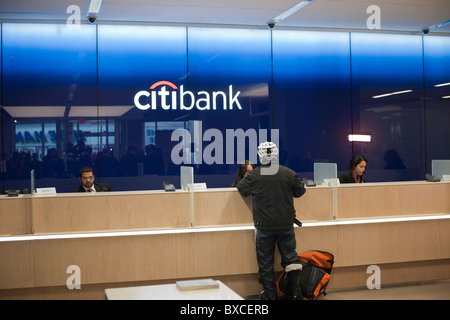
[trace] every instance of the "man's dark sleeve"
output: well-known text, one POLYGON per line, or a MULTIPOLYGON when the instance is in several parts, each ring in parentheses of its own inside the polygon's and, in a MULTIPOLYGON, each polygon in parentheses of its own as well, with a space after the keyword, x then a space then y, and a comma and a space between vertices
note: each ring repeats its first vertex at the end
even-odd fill
POLYGON ((253 179, 249 179, 248 176, 247 176, 240 180, 236 187, 241 194, 246 197, 250 195, 251 193, 251 180, 253 179))
POLYGON ((81 188, 83 187, 79 186, 78 187, 72 190, 71 192, 84 192, 85 190, 81 188))
POLYGON ((306 190, 303 183, 300 181, 297 174, 294 174, 293 179, 293 189, 292 187, 294 197, 297 198, 301 197, 306 191, 306 190))

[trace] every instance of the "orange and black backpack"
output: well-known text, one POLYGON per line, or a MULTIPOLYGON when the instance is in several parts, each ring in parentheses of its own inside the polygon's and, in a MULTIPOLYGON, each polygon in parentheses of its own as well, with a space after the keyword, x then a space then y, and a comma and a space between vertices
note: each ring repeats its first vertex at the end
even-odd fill
POLYGON ((308 251, 298 255, 298 263, 302 265, 302 270, 288 271, 287 273, 284 269, 276 282, 278 299, 309 300, 315 300, 322 294, 326 295, 325 289, 326 289, 331 276, 331 272, 334 262, 334 255, 327 252, 314 250, 312 251, 308 251))

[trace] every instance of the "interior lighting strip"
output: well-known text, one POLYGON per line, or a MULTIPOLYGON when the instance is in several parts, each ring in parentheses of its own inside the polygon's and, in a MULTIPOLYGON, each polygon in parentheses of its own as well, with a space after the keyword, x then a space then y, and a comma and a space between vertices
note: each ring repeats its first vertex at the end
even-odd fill
POLYGON ((414 90, 402 90, 404 91, 400 91, 389 93, 374 96, 371 98, 377 99, 375 98, 380 98, 388 96, 396 95, 401 94, 412 92, 414 90))
POLYGON ((275 27, 275 24, 279 23, 279 22, 284 20, 308 5, 315 1, 316 0, 302 0, 276 17, 268 22, 269 29, 275 27))
POLYGON ((436 87, 449 86, 450 84, 450 82, 446 83, 443 83, 434 85, 434 87, 436 87))
POLYGON ((348 137, 348 141, 353 142, 371 142, 371 135, 365 134, 349 134, 348 137))
MULTIPOLYGON (((182 228, 178 229, 141 230, 137 231, 102 232, 82 233, 50 234, 41 234, 18 236, 4 236, 0 237, 0 242, 32 241, 39 240, 53 240, 72 239, 95 238, 109 237, 128 236, 134 236, 157 235, 193 233, 212 232, 243 231, 256 229, 251 225, 247 225, 243 226, 215 227, 182 228)), ((331 220, 312 222, 304 222, 301 228, 309 227, 332 226, 376 223, 399 222, 437 220, 450 219, 450 214, 442 214, 438 215, 432 215, 397 217, 362 219, 353 219, 331 220)))

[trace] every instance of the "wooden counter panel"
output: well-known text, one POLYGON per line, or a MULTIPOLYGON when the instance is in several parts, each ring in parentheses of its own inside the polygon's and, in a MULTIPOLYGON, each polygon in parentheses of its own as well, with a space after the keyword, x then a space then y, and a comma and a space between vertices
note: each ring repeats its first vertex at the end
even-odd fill
POLYGON ((421 261, 450 258, 450 219, 440 219, 438 220, 430 220, 399 222, 375 223, 363 224, 345 225, 337 226, 338 230, 337 246, 336 256, 340 257, 336 261, 335 266, 349 266, 394 263, 412 261, 421 261))
MULTIPOLYGON (((253 230, 214 231, 125 236, 40 240, 0 242, 0 289, 36 286, 64 286, 69 275, 65 273, 69 265, 76 265, 80 267, 82 284, 209 277, 215 276, 253 274, 258 272, 255 249, 253 230)), ((344 225, 312 226, 295 229, 298 253, 310 250, 322 250, 335 254, 335 267, 349 267, 376 264, 383 264, 450 259, 450 219, 437 219, 434 220, 387 222, 344 225)), ((275 270, 280 270, 280 255, 276 252, 275 270)))
POLYGON ((200 277, 225 274, 244 274, 257 272, 257 264, 252 231, 233 232, 235 231, 192 233, 161 235, 135 236, 56 240, 44 240, 34 241, 36 286, 52 286, 65 285, 69 276, 66 272, 68 266, 73 265, 79 266, 81 271, 81 285, 89 283, 118 282, 200 277))
POLYGON ((296 210, 296 214, 297 218, 301 221, 322 220, 328 220, 332 219, 332 194, 331 188, 320 188, 312 187, 310 188, 306 188, 306 193, 302 197, 298 198, 294 198, 294 206, 296 210))
MULTIPOLYGON (((0 300, 30 300, 34 299, 45 300, 105 300, 105 289, 114 288, 119 288, 149 285, 172 284, 181 279, 165 279, 159 280, 89 284, 82 285, 81 290, 68 290, 66 286, 41 287, 0 290, 0 300)), ((381 272, 381 289, 394 284, 408 284, 427 281, 437 281, 445 279, 450 279, 450 259, 444 260, 423 261, 404 263, 379 265, 381 272)), ((330 294, 333 290, 366 288, 367 279, 371 275, 366 273, 367 266, 358 266, 354 267, 337 267, 333 269, 331 280, 326 291, 330 294)), ((220 280, 239 295, 245 298, 249 297, 252 299, 260 294, 262 288, 258 281, 258 274, 249 274, 225 276, 212 276, 216 280, 220 280)))
POLYGON ((213 188, 211 191, 194 193, 194 218, 195 226, 244 224, 253 225, 252 209, 251 204, 251 197, 244 197, 237 191, 213 191, 213 188))
POLYGON ((0 289, 7 288, 25 288, 34 287, 35 282, 34 273, 34 246, 33 241, 20 241, 16 242, 0 242, 0 289))
MULTIPOLYGON (((381 277, 381 291, 385 286, 392 285, 409 284, 413 283, 415 284, 428 281, 435 281, 439 280, 450 279, 450 258, 443 260, 415 261, 408 262, 384 264, 376 264, 380 267, 381 277)), ((331 280, 328 287, 330 291, 334 289, 356 289, 367 288, 367 279, 372 275, 367 273, 367 269, 369 265, 360 265, 362 266, 340 267, 333 268, 331 280)))
MULTIPOLYGON (((253 230, 215 231, 126 236, 0 242, 0 295, 20 297, 22 293, 36 294, 36 298, 44 298, 56 292, 59 298, 89 298, 89 286, 109 286, 144 281, 162 282, 183 279, 210 277, 216 278, 237 277, 241 279, 232 285, 241 294, 258 294, 259 287, 255 280, 258 270, 255 251, 253 230), (78 265, 81 271, 81 291, 64 289, 69 275, 66 271, 69 265, 78 265), (251 278, 252 290, 244 290, 241 284, 245 283, 251 278)), ((311 226, 296 228, 297 251, 318 250, 328 251, 335 255, 335 264, 330 288, 344 288, 364 286, 368 276, 365 272, 369 264, 379 265, 382 271, 382 283, 402 283, 431 280, 448 277, 450 261, 450 219, 431 220, 388 222, 343 225, 311 226)), ((280 271, 280 255, 276 251, 275 270, 280 271)), ((98 293, 94 297, 102 299, 98 293)))
POLYGON ((384 184, 344 187, 338 187, 338 218, 344 219, 351 218, 386 216, 409 215, 437 213, 450 213, 450 183, 419 183, 415 184, 393 184, 395 185, 384 184))
POLYGON ((20 196, 16 198, 5 198, 0 199, 0 235, 10 235, 27 234, 31 233, 31 196, 26 197, 20 196))
POLYGON ((71 232, 101 230, 136 229, 147 228, 177 228, 190 226, 190 218, 189 194, 185 193, 176 194, 172 193, 152 194, 139 194, 117 195, 112 193, 104 194, 98 195, 88 195, 80 197, 42 197, 34 199, 34 216, 36 233, 71 232))
MULTIPOLYGON (((215 191, 212 189, 207 191, 194 193, 194 198, 195 226, 223 225, 244 224, 253 225, 252 209, 251 202, 251 196, 247 197, 243 197, 238 191, 215 191)), ((300 198, 294 198, 294 204, 296 211, 297 218, 302 221, 321 220, 328 220, 332 218, 332 213, 331 188, 307 188, 307 192, 300 198)))
MULTIPOLYGON (((191 194, 184 192, 167 193, 147 191, 148 192, 116 192, 97 194, 58 194, 54 196, 38 196, 33 199, 35 233, 50 233, 157 228, 185 228, 191 226, 191 194)), ((347 185, 336 188, 337 194, 337 215, 338 219, 426 214, 435 213, 441 214, 450 213, 450 183, 436 183, 413 182, 406 183, 347 185)), ((252 225, 251 197, 243 198, 236 189, 224 188, 194 192, 194 226, 245 225, 252 225)), ((293 200, 298 219, 303 222, 329 220, 333 218, 333 187, 313 187, 307 189, 306 194, 293 200)), ((21 197, 14 199, 0 197, 0 235, 19 234, 31 233, 31 199, 21 197)))
POLYGON ((298 254, 311 250, 315 250, 324 251, 336 254, 337 250, 337 238, 338 240, 337 230, 336 226, 322 226, 320 227, 307 227, 295 228, 297 246, 297 250, 298 254))

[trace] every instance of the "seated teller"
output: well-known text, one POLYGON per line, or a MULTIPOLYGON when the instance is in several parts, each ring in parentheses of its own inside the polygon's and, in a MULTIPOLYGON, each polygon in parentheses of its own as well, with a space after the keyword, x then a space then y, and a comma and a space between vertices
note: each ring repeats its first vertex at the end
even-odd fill
POLYGON ((364 156, 360 155, 355 155, 351 160, 350 162, 348 171, 341 175, 339 178, 340 183, 364 183, 363 175, 367 164, 367 160, 364 156))
POLYGON ((84 167, 80 169, 79 174, 79 179, 81 183, 81 185, 71 191, 74 192, 99 192, 112 191, 112 189, 110 185, 106 183, 94 183, 95 176, 94 173, 93 169, 89 167, 84 167))
POLYGON ((252 170, 255 168, 254 166, 249 160, 245 160, 244 162, 240 164, 237 171, 235 180, 232 184, 231 187, 236 187, 240 180, 242 180, 247 174, 247 172, 252 170))

